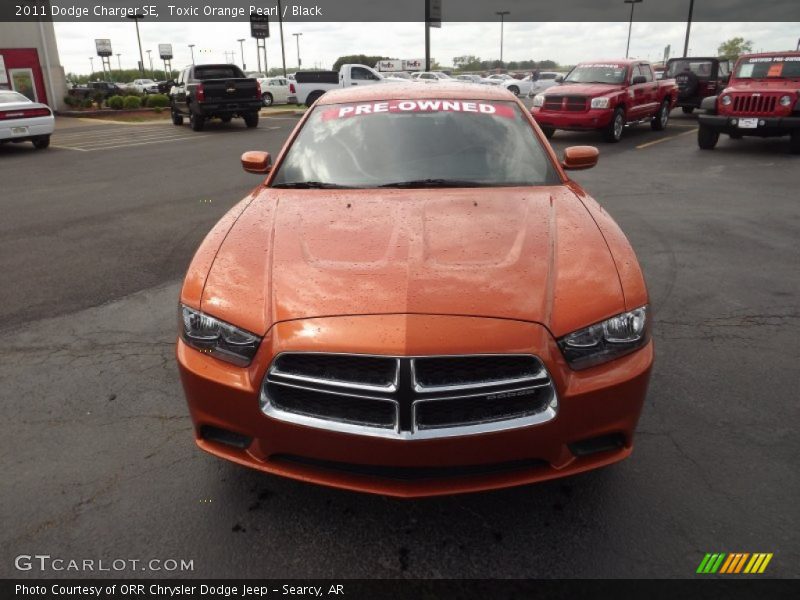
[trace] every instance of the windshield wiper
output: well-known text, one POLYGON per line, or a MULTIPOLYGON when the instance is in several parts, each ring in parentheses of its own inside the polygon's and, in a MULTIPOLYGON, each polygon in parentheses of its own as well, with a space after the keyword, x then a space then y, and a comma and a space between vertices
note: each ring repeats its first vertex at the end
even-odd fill
POLYGON ((442 179, 420 179, 414 180, 396 182, 380 185, 379 188, 425 188, 429 187, 434 188, 438 187, 445 188, 478 187, 490 187, 495 184, 477 182, 468 180, 442 179))
POLYGON ((276 184, 272 186, 276 188, 297 189, 349 189, 353 186, 347 186, 338 184, 315 181, 297 181, 295 182, 289 182, 276 184))

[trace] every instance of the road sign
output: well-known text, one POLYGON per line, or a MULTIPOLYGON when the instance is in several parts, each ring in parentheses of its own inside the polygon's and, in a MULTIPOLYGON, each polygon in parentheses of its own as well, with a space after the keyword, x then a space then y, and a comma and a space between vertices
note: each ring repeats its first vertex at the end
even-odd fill
POLYGON ((442 8, 442 4, 443 0, 428 0, 429 13, 427 16, 427 21, 430 27, 441 28, 442 8))
POLYGON ((158 46, 160 58, 163 60, 172 60, 173 56, 172 44, 159 44, 158 46))
POLYGON ((251 33, 251 37, 258 39, 269 38, 269 19, 267 15, 260 15, 250 14, 251 33))
POLYGON ((101 57, 108 57, 112 56, 112 48, 111 44, 110 39, 95 39, 97 55, 101 57))

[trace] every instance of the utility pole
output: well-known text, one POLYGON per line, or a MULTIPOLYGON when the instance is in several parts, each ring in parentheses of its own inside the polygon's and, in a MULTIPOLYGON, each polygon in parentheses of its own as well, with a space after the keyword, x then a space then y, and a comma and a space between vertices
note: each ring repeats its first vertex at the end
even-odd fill
POLYGON ((89 56, 91 57, 89 57, 91 68, 91 73, 90 71, 89 81, 91 81, 91 78, 94 73, 94 69, 93 64, 94 57, 89 56))
POLYGON ((510 11, 496 11, 496 15, 500 16, 501 24, 500 52, 500 62, 503 63, 503 57, 504 35, 504 17, 510 14, 510 11))
POLYGON ((141 77, 145 79, 145 69, 141 42, 138 24, 139 20, 144 18, 144 14, 136 12, 132 15, 128 15, 128 18, 134 20, 136 28, 137 38, 139 48, 140 60, 140 69, 141 77))
POLYGON ((153 63, 151 54, 152 50, 147 50, 146 52, 148 55, 149 62, 151 74, 151 76, 154 80, 156 79, 154 71, 153 63))
POLYGON ((121 55, 120 53, 116 54, 116 55, 118 59, 118 67, 121 73, 122 70, 121 67, 121 55))
POLYGON ((195 46, 195 44, 189 44, 188 47, 190 48, 192 64, 194 67, 195 62, 193 49, 195 46))
POLYGON ((283 24, 281 2, 282 1, 278 0, 277 3, 279 21, 280 35, 281 41, 282 63, 282 69, 284 78, 287 78, 286 66, 285 51, 283 29, 283 24))
POLYGON ((683 57, 686 57, 688 52, 688 46, 689 42, 693 11, 694 0, 690 0, 690 4, 688 17, 687 24, 683 57))
POLYGON ((302 63, 301 62, 299 46, 299 37, 304 34, 300 33, 295 33, 291 35, 293 35, 296 37, 297 51, 297 61, 298 69, 300 68, 302 63))
POLYGON ((631 10, 630 14, 629 27, 628 37, 625 56, 627 59, 629 55, 629 51, 631 35, 634 10, 634 5, 643 1, 644 0, 624 0, 624 3, 631 5, 631 10))
POLYGON ((243 44, 245 40, 245 38, 237 39, 237 40, 240 44, 241 55, 242 61, 242 70, 246 72, 246 66, 244 56, 244 51, 243 44))

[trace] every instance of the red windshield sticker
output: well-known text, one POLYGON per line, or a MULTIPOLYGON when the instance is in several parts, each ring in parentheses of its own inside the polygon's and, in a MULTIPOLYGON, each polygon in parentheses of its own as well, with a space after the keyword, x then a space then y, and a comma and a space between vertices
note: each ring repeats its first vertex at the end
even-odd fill
POLYGON ((503 117, 508 118, 514 118, 515 112, 512 106, 505 104, 500 104, 472 101, 442 100, 394 100, 390 101, 336 106, 323 110, 322 119, 327 120, 347 118, 364 115, 387 113, 435 112, 460 112, 503 117))
POLYGON ((767 77, 780 77, 782 73, 783 67, 783 63, 777 63, 770 65, 767 75, 767 77))

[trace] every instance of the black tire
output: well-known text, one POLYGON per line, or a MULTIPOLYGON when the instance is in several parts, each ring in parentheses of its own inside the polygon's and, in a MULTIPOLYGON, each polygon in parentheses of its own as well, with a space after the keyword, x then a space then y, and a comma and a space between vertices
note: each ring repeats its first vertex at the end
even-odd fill
POLYGON ((306 103, 305 103, 307 107, 311 107, 316 100, 325 93, 320 91, 316 91, 311 93, 307 96, 306 103))
POLYGON ((622 107, 618 107, 615 111, 610 122, 603 130, 603 137, 606 142, 613 143, 619 142, 622 136, 622 131, 624 130, 625 118, 625 114, 622 107))
POLYGON ((708 150, 713 150, 717 144, 719 137, 719 132, 705 125, 700 124, 698 131, 698 145, 701 149, 708 150))
POLYGON ((50 144, 50 134, 45 136, 41 136, 32 140, 33 145, 35 149, 40 150, 48 148, 50 144))
POLYGON ((268 92, 265 92, 262 96, 262 105, 266 107, 272 106, 274 100, 272 94, 268 92))
POLYGON ((552 139, 556 130, 553 128, 540 126, 541 129, 543 133, 547 139, 552 139))
POLYGON ((668 125, 670 113, 669 102, 668 100, 664 100, 655 116, 651 120, 651 128, 655 131, 663 131, 668 125))
POLYGON ((181 115, 173 108, 171 112, 172 122, 174 125, 179 126, 183 125, 184 120, 182 115, 181 115))
POLYGON ((519 96, 520 92, 519 86, 513 85, 507 88, 510 92, 516 96, 519 96))
POLYGON ((232 117, 230 116, 225 116, 220 118, 223 123, 230 123, 232 119, 232 117))
POLYGON ((683 106, 682 108, 682 112, 685 114, 689 115, 693 113, 694 109, 694 107, 692 106, 683 106))
POLYGON ((203 130, 205 125, 205 117, 191 113, 190 118, 190 125, 193 131, 199 132, 203 130))
POLYGON ((796 130, 790 134, 790 152, 793 154, 800 154, 800 131, 796 130))
POLYGON ((249 113, 244 116, 244 120, 247 128, 257 128, 259 121, 259 113, 249 113))

